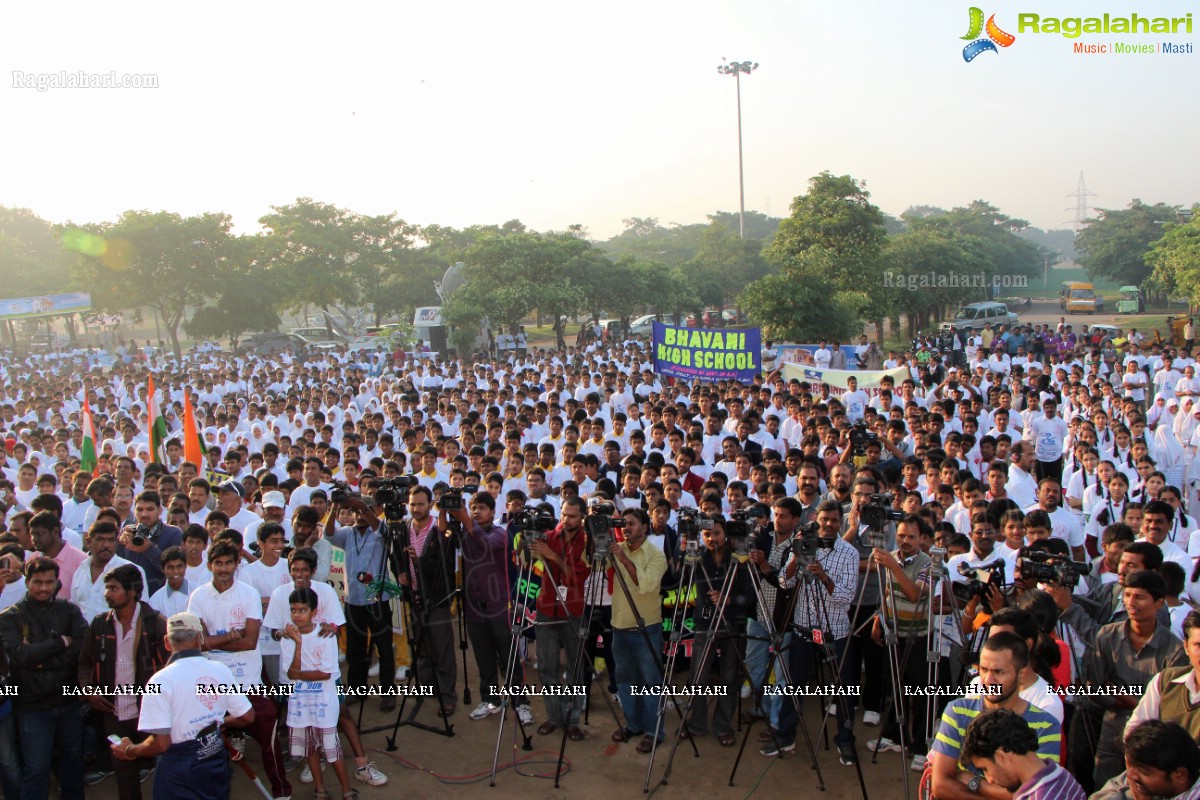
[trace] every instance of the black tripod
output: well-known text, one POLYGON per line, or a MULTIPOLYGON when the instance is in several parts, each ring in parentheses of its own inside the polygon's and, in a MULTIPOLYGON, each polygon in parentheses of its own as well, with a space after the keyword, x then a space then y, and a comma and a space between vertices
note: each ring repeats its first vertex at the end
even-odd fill
MULTIPOLYGON (((510 645, 503 679, 505 689, 512 687, 517 662, 520 658, 519 641, 528 629, 525 623, 526 607, 523 601, 515 600, 512 606, 510 620, 510 645)), ((530 735, 516 710, 516 703, 511 701, 511 697, 507 696, 502 699, 500 717, 489 785, 494 787, 498 766, 499 753, 509 710, 513 711, 522 741, 521 750, 528 752, 533 749, 530 735)), ((530 583, 534 574, 534 560, 529 552, 530 535, 522 535, 519 548, 517 587, 523 587, 530 583)), ((514 738, 514 757, 516 745, 514 738)))
MULTIPOLYGON (((468 672, 468 663, 467 654, 469 645, 468 641, 465 617, 465 596, 463 588, 456 583, 453 575, 446 574, 446 585, 454 585, 453 600, 458 628, 458 645, 462 658, 462 670, 463 684, 462 701, 465 707, 469 707, 472 701, 472 697, 468 672)), ((454 519, 448 519, 448 542, 455 550, 454 564, 460 567, 461 553, 460 545, 463 532, 461 523, 454 519)), ((443 559, 443 565, 444 571, 449 566, 443 559)), ((455 574, 459 573, 460 569, 454 569, 455 574)))
MULTIPOLYGON (((398 729, 402 726, 410 726, 448 737, 455 736, 446 711, 435 669, 431 671, 433 693, 437 696, 443 722, 441 728, 418 722, 415 718, 424 701, 415 687, 424 687, 420 674, 421 655, 428 632, 428 610, 419 566, 411 571, 415 579, 412 586, 407 586, 407 602, 401 602, 405 633, 410 637, 409 641, 412 664, 408 674, 406 687, 387 741, 387 751, 395 752, 398 729), (404 713, 409 697, 414 695, 418 698, 410 715, 405 720, 404 713), (419 617, 421 625, 414 624, 419 617)), ((405 507, 389 505, 385 507, 386 519, 384 525, 384 562, 402 588, 409 582, 410 568, 414 565, 408 552, 411 542, 411 532, 408 522, 404 519, 405 507)), ((363 707, 359 708, 360 732, 367 733, 387 730, 388 726, 384 725, 364 730, 361 726, 363 707)), ((430 536, 439 535, 431 530, 430 536)), ((427 537, 426 546, 430 544, 427 537)))

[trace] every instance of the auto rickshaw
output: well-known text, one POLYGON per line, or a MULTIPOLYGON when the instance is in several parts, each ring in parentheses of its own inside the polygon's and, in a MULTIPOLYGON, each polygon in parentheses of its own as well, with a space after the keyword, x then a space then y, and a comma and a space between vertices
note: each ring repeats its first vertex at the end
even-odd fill
POLYGON ((1117 312, 1120 314, 1132 314, 1144 312, 1144 301, 1139 288, 1135 286, 1124 286, 1119 289, 1120 297, 1117 303, 1117 312))

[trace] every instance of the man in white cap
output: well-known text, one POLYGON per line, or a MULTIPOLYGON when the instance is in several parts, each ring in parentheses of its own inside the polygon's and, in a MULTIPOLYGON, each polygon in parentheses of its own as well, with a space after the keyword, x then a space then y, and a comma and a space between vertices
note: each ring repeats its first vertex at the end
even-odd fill
POLYGON ((292 538, 292 531, 291 522, 286 517, 286 512, 287 501, 282 491, 268 491, 262 495, 261 505, 263 510, 263 518, 248 525, 243 534, 247 542, 256 541, 258 528, 265 522, 274 522, 279 524, 283 527, 286 541, 291 544, 292 538))
POLYGON ((239 481, 230 479, 225 481, 218 486, 217 508, 229 516, 228 527, 238 531, 243 534, 244 540, 249 525, 261 523, 261 518, 244 507, 245 489, 239 481))
POLYGON ((172 653, 167 665, 152 676, 142 700, 137 728, 151 735, 136 745, 126 736, 110 747, 115 758, 129 760, 159 756, 154 777, 153 794, 155 798, 192 798, 196 800, 226 800, 230 795, 229 760, 220 731, 221 727, 245 727, 254 721, 254 712, 246 696, 230 689, 235 681, 228 667, 219 662, 204 658, 200 650, 204 635, 201 619, 188 611, 171 616, 167 624, 166 646, 172 653))

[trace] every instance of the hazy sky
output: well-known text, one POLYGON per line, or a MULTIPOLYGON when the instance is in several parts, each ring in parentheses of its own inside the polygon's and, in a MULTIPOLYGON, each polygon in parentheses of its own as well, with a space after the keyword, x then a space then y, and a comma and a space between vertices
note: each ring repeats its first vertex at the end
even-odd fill
MULTIPOLYGON (((0 33, 5 129, 0 205, 28 207, 53 222, 111 220, 128 208, 230 212, 242 232, 253 231, 268 208, 304 195, 367 213, 397 212, 409 222, 463 226, 518 218, 539 231, 581 223, 598 239, 616 234, 630 215, 688 224, 717 209, 738 209, 735 80, 715 72, 722 59, 760 61, 760 69, 742 82, 747 207, 782 217, 813 175, 825 169, 864 180, 878 206, 893 215, 918 202, 949 207, 982 198, 1042 228, 1059 228, 1074 217, 1073 191, 1082 170, 1097 207, 1124 207, 1132 198, 1186 204, 1200 198, 1200 162, 1193 147, 1200 115, 1190 89, 1200 75, 1200 55, 1078 55, 1060 34, 1019 34, 1016 15, 1185 15, 1195 4, 1182 2, 1026 2, 981 8, 1017 39, 1012 46, 963 62, 969 2, 695 2, 520 3, 184 2, 9 3, 0 33), (12 88, 11 71, 154 73, 160 89, 37 90, 12 88)), ((1193 35, 1083 36, 1085 42, 1199 42, 1200 16, 1193 35)))

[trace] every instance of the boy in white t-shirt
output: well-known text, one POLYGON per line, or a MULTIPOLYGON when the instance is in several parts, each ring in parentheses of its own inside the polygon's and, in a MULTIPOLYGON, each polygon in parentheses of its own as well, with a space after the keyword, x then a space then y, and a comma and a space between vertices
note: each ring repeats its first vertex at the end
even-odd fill
POLYGON ((291 623, 284 628, 280 642, 280 660, 286 667, 286 675, 293 683, 293 691, 289 700, 287 717, 291 755, 306 758, 312 775, 317 798, 328 797, 320 767, 321 751, 339 779, 343 798, 354 796, 345 767, 337 726, 339 699, 333 675, 339 672, 336 639, 323 637, 313 618, 318 606, 317 592, 308 588, 294 590, 289 597, 291 623))

